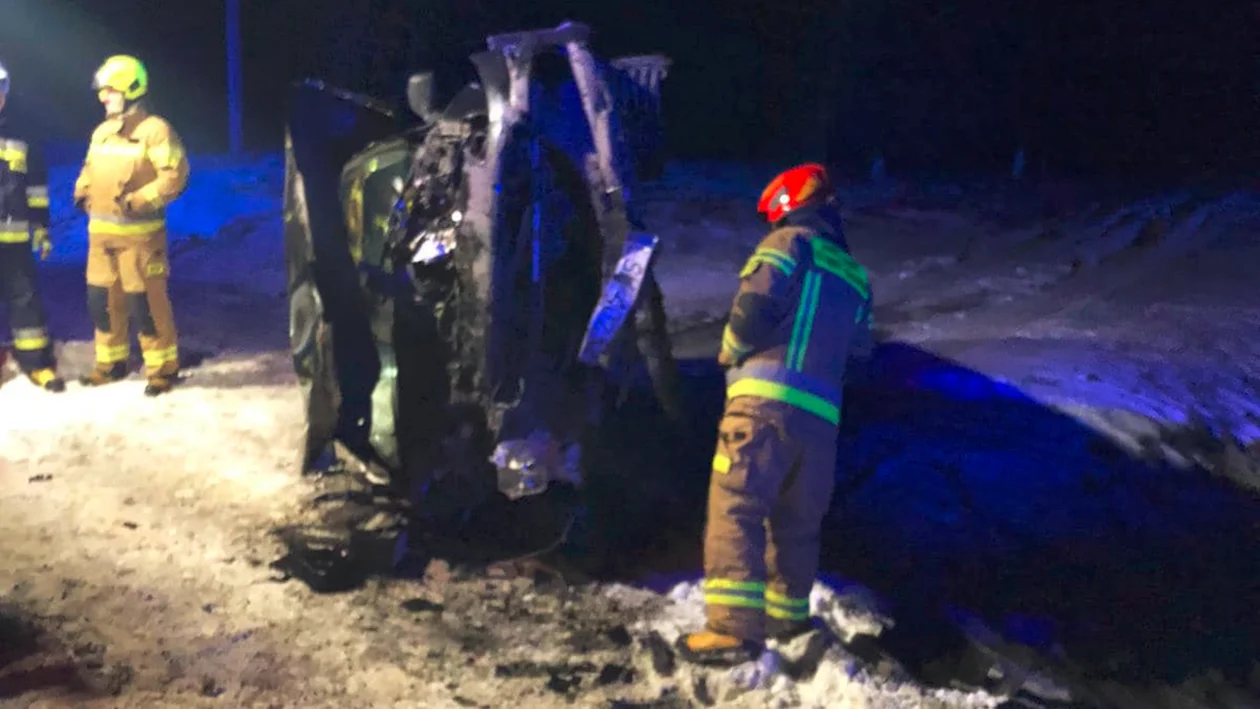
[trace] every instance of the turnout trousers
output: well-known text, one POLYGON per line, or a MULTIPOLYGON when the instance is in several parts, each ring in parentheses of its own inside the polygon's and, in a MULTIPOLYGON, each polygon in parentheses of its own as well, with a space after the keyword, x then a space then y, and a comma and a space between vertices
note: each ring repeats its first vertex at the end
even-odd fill
POLYGON ((167 286, 169 269, 165 229, 141 234, 102 234, 89 232, 89 247, 86 271, 88 309, 95 327, 95 356, 98 366, 125 362, 130 356, 130 323, 136 327, 147 376, 169 376, 179 371, 177 332, 167 286))
POLYGON ((704 589, 708 629, 752 642, 764 642, 770 626, 803 622, 809 619, 809 597, 819 564, 821 525, 834 490, 838 426, 813 414, 780 401, 753 396, 737 396, 727 400, 712 467, 704 541, 704 589))

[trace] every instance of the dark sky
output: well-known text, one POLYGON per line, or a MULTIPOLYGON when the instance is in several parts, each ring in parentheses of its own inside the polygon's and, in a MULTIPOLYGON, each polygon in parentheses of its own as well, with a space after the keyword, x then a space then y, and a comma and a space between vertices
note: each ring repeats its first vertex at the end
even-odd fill
MULTIPOLYGON (((397 99, 410 69, 432 65, 448 75, 448 87, 472 77, 465 56, 481 46, 485 34, 579 18, 596 28, 595 49, 605 55, 664 52, 676 61, 664 90, 673 153, 689 157, 786 160, 822 156, 859 173, 880 152, 894 169, 951 171, 1003 169, 1017 144, 1027 145, 1030 163, 1062 172, 1197 172, 1208 168, 1251 169, 1256 165, 1260 91, 1259 6, 1240 2, 1097 0, 1093 2, 928 0, 782 0, 600 0, 412 0, 243 0, 248 147, 278 149, 287 82, 311 74, 397 99)), ((36 120, 48 140, 82 141, 100 116, 88 84, 95 66, 110 52, 134 52, 151 65, 155 106, 175 123, 195 150, 220 150, 227 142, 222 0, 0 0, 0 56, 14 76, 15 110, 36 120)))

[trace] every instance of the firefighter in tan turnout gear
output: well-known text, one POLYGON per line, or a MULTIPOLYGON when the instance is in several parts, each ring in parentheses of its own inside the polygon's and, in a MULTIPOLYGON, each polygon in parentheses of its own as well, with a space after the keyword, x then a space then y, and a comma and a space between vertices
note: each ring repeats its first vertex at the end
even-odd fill
MULTIPOLYGON (((49 238, 49 201, 45 165, 31 144, 10 133, 8 126, 0 122, 0 300, 6 303, 13 336, 14 356, 20 369, 33 384, 47 391, 60 392, 65 390, 64 381, 56 374, 52 342, 47 328, 46 315, 36 281, 36 265, 33 251, 38 250, 42 258, 46 258, 51 245, 49 238)), ((10 79, 6 69, 0 65, 0 121, 4 121, 3 110, 8 98, 10 79)), ((0 365, 4 359, 0 350, 0 365)))
POLYGON ((93 132, 84 165, 74 187, 74 202, 88 214, 89 247, 86 272, 89 311, 95 328, 95 369, 81 381, 86 385, 100 385, 125 378, 130 354, 129 322, 136 327, 147 376, 146 395, 155 396, 170 390, 179 376, 179 358, 176 327, 167 287, 169 266, 164 208, 185 190, 190 170, 180 138, 165 119, 147 112, 142 100, 148 89, 147 69, 139 60, 129 56, 112 56, 97 71, 93 85, 105 109, 106 120, 93 132))
POLYGON ((866 270, 849 254, 827 174, 821 166, 809 164, 780 173, 763 191, 758 209, 774 227, 745 264, 718 358, 727 371, 726 402, 712 468, 704 543, 706 629, 680 637, 677 648, 685 660, 705 664, 733 664, 757 658, 768 636, 787 639, 810 629, 809 601, 820 554, 820 528, 833 491, 842 388, 849 356, 869 357, 873 344, 871 329, 871 289, 866 270))

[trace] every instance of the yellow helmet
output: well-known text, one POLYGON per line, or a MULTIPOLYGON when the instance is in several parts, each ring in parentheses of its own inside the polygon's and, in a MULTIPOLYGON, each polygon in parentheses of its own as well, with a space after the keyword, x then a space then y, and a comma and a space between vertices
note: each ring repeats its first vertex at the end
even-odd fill
POLYGON ((94 76, 93 89, 98 91, 107 88, 121 92, 126 100, 138 99, 147 93, 148 83, 147 71, 143 63, 131 56, 123 55, 114 55, 105 60, 94 76))

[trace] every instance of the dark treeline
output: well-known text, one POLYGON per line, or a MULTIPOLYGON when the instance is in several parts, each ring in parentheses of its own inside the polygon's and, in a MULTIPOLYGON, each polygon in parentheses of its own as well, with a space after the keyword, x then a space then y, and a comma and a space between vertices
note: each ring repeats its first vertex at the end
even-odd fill
MULTIPOLYGON (((1029 170, 1061 173, 1247 171, 1256 165, 1260 90, 1260 10, 1251 3, 1195 3, 1176 0, 994 3, 987 0, 868 0, 767 2, 763 0, 584 1, 434 0, 243 0, 247 145, 257 150, 278 148, 287 81, 315 75, 348 87, 399 101, 407 73, 422 66, 438 69, 447 90, 473 78, 465 57, 490 33, 580 18, 595 26, 597 49, 607 55, 662 52, 675 60, 664 90, 672 153, 684 157, 771 160, 823 157, 859 175, 877 154, 885 157, 890 172, 1005 171, 1016 148, 1024 145, 1029 170)), ((94 65, 110 51, 133 51, 152 65, 156 105, 181 127, 195 150, 221 150, 226 144, 226 93, 223 0, 174 4, 163 0, 0 0, 12 12, 0 28, 0 56, 14 75, 17 109, 34 115, 49 140, 82 140, 100 114, 88 85, 94 65)))

